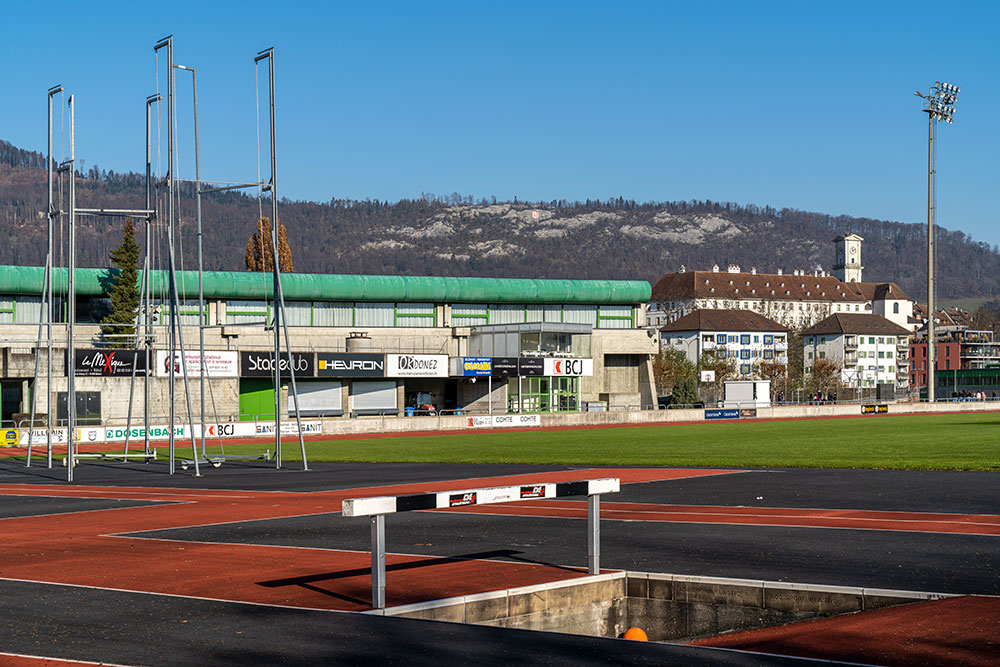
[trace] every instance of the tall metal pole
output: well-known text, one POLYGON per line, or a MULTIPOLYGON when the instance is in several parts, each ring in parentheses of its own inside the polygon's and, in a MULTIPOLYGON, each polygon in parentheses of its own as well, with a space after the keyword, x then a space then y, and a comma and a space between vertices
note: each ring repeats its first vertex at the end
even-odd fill
POLYGON ((928 254, 928 314, 927 337, 927 390, 928 402, 935 403, 936 377, 936 347, 934 317, 934 190, 935 163, 934 161, 935 117, 933 113, 929 113, 928 154, 928 242, 927 246, 928 254))
POLYGON ((276 178, 276 140, 274 70, 274 53, 272 48, 259 53, 255 62, 267 57, 269 66, 270 131, 271 157, 271 178, 270 187, 272 202, 272 236, 275 308, 275 337, 276 439, 277 468, 281 467, 280 428, 280 363, 278 363, 280 351, 279 320, 284 334, 289 363, 291 394, 296 403, 296 424, 300 446, 303 470, 308 470, 308 464, 305 450, 295 373, 280 276, 280 265, 278 251, 278 228, 276 178))
POLYGON ((47 354, 46 397, 46 414, 47 467, 52 468, 52 382, 53 346, 52 325, 54 313, 52 281, 53 263, 53 216, 55 216, 53 198, 52 117, 52 97, 64 90, 58 85, 48 89, 48 142, 47 165, 48 189, 48 224, 47 229, 48 239, 49 275, 47 288, 45 296, 46 301, 45 305, 47 354))
POLYGON ((69 251, 67 296, 68 300, 67 335, 67 354, 66 359, 67 383, 67 481, 72 483, 75 462, 74 455, 74 431, 76 424, 75 361, 74 326, 76 311, 75 282, 75 232, 76 210, 75 185, 75 117, 74 96, 70 95, 68 102, 70 111, 69 214, 68 251, 69 251))
POLYGON ((927 394, 929 403, 935 401, 936 377, 936 346, 934 312, 934 229, 935 206, 934 199, 936 121, 953 122, 954 107, 960 88, 954 85, 937 81, 926 96, 918 90, 914 94, 922 98, 927 106, 922 110, 928 113, 929 120, 928 143, 928 314, 927 337, 927 394))
POLYGON ((168 201, 167 210, 169 276, 168 280, 169 302, 168 371, 169 414, 168 419, 168 444, 169 474, 175 474, 175 438, 174 434, 175 412, 175 375, 176 341, 175 311, 176 296, 174 290, 173 269, 173 247, 174 185, 173 162, 174 131, 173 112, 173 56, 171 35, 161 40, 154 47, 154 52, 166 46, 167 51, 167 97, 168 139, 167 181, 168 201))
POLYGON ((200 169, 196 69, 189 67, 178 65, 179 69, 190 71, 192 75, 194 122, 195 180, 197 215, 198 265, 199 316, 200 400, 201 446, 201 456, 205 458, 206 450, 205 401, 205 355, 204 330, 206 317, 203 288, 203 244, 202 211, 202 197, 200 179, 200 169))
MULTIPOLYGON (((275 411, 276 467, 280 468, 282 464, 281 435, 280 336, 281 311, 278 300, 280 285, 280 268, 276 186, 276 154, 274 82, 273 57, 273 49, 268 49, 267 54, 269 69, 269 107, 270 129, 270 152, 271 172, 270 185, 272 204, 271 228, 273 264, 274 335, 275 361, 275 411)), ((294 372, 292 354, 289 348, 288 357, 290 374, 294 372)), ((298 412, 298 404, 295 411, 298 412)))
MULTIPOLYGON (((145 222, 145 252, 144 269, 146 273, 146 292, 142 296, 145 302, 144 309, 144 333, 146 365, 146 375, 144 379, 144 453, 149 454, 150 450, 149 430, 150 426, 150 384, 149 379, 152 369, 151 357, 152 333, 151 317, 152 275, 153 265, 151 259, 152 240, 151 229, 153 217, 148 213, 145 222)), ((152 178, 151 155, 151 104, 161 102, 161 95, 157 93, 146 98, 146 210, 152 210, 152 178)))

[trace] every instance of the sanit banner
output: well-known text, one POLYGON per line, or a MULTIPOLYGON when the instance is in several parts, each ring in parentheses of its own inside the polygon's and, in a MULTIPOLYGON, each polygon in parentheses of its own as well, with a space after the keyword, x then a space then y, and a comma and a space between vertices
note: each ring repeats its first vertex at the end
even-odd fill
POLYGON ((445 378, 449 377, 448 368, 448 355, 410 354, 386 354, 386 377, 438 377, 445 378))

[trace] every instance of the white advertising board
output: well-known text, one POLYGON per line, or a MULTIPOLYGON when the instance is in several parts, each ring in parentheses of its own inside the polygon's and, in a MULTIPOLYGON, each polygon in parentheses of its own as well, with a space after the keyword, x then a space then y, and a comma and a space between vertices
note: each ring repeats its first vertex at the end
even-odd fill
POLYGON ((534 427, 541 426, 540 414, 517 414, 513 415, 471 416, 466 417, 466 424, 467 428, 498 428, 521 427, 534 427))
POLYGON ((386 377, 449 377, 448 355, 410 354, 386 354, 386 377))
MULTIPOLYGON (((228 423, 210 424, 206 424, 205 438, 234 437, 252 437, 256 435, 255 422, 226 422, 228 423)), ((196 423, 194 429, 196 437, 201 437, 201 425, 196 423)))
POLYGON ((546 376, 593 376, 593 359, 588 359, 544 358, 543 374, 546 376))
MULTIPOLYGON (((21 445, 29 445, 29 434, 33 434, 32 441, 33 446, 40 444, 45 445, 47 442, 46 429, 42 428, 37 428, 32 430, 24 429, 20 431, 19 441, 21 445)), ((66 444, 66 428, 52 429, 52 443, 66 444)))
MULTIPOLYGON (((303 420, 301 423, 301 432, 305 434, 313 433, 317 434, 322 432, 322 421, 318 420, 303 420)), ((274 422, 256 422, 254 435, 274 435, 275 430, 275 426, 274 422)), ((281 422, 281 434, 298 434, 296 419, 292 418, 281 422)))
POLYGON ((104 442, 106 438, 106 429, 103 427, 81 427, 74 430, 74 438, 76 442, 84 443, 91 442, 104 442))
MULTIPOLYGON (((105 441, 124 441, 127 435, 130 441, 141 440, 145 440, 145 430, 143 426, 133 426, 131 430, 123 426, 120 427, 107 427, 104 429, 105 433, 105 441)), ((168 440, 171 434, 167 425, 151 425, 149 429, 149 436, 150 440, 168 440)), ((179 425, 174 427, 174 438, 180 438, 188 437, 188 425, 179 425)))
MULTIPOLYGON (((238 355, 237 351, 215 350, 205 350, 204 355, 205 377, 238 377, 238 355)), ((200 375, 202 366, 201 354, 196 350, 186 350, 184 356, 188 375, 200 375)), ((155 367, 157 375, 168 376, 170 371, 168 362, 169 350, 158 350, 156 354, 155 367)), ((175 374, 181 373, 180 352, 175 352, 175 374)))

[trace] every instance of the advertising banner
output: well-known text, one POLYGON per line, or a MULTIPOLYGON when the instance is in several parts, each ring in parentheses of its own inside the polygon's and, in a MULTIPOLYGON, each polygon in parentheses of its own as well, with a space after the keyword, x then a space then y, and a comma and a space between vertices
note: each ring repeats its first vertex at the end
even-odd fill
POLYGON ((873 405, 862 405, 862 414, 884 414, 888 413, 888 405, 883 404, 879 405, 873 405))
MULTIPOLYGON (((31 440, 32 446, 46 445, 47 441, 46 428, 36 428, 32 430, 24 429, 20 431, 20 443, 23 447, 29 444, 29 435, 31 440)), ((67 432, 65 428, 58 428, 52 430, 52 440, 53 444, 65 444, 67 441, 67 432)))
MULTIPOLYGON (((251 422, 226 422, 228 423, 210 424, 206 424, 205 429, 205 438, 232 437, 252 437, 256 435, 255 423, 251 422)), ((201 437, 201 425, 196 423, 194 427, 196 437, 201 437)))
MULTIPOLYGON (((204 355, 204 367, 205 377, 239 377, 237 351, 215 350, 205 350, 204 355)), ((187 374, 197 376, 202 372, 202 358, 199 351, 186 350, 184 356, 187 374)), ((155 358, 155 367, 157 375, 168 376, 170 372, 169 359, 170 354, 168 350, 157 350, 155 358)), ((175 375, 181 373, 180 352, 174 352, 174 369, 175 375)))
POLYGON ((322 377, 385 377, 385 356, 381 354, 341 353, 317 353, 316 375, 322 377))
POLYGON ((544 375, 549 376, 593 376, 593 359, 588 359, 544 358, 544 375))
POLYGON ((704 418, 707 420, 722 419, 738 419, 740 416, 740 410, 735 408, 731 409, 706 409, 704 412, 704 418))
MULTIPOLYGON (((104 429, 105 433, 105 441, 124 441, 127 435, 130 441, 140 440, 144 440, 145 436, 145 430, 143 426, 134 426, 127 429, 124 425, 119 427, 108 427, 104 429)), ((162 440, 169 439, 170 433, 168 426, 164 425, 155 426, 151 425, 149 429, 149 438, 152 440, 162 440)), ((174 434, 175 438, 181 438, 188 437, 188 425, 179 425, 174 427, 174 434)))
POLYGON ((104 442, 106 438, 106 431, 104 427, 82 427, 80 428, 74 429, 74 440, 81 443, 94 442, 104 442))
MULTIPOLYGON (((308 433, 322 433, 322 421, 317 420, 311 421, 302 420, 301 425, 301 432, 305 434, 308 433)), ((275 430, 275 426, 274 422, 257 422, 255 425, 255 435, 274 435, 275 430)), ((281 422, 281 434, 298 434, 297 424, 294 418, 281 422)))
POLYGON ((757 408, 740 408, 740 418, 757 418, 757 408))
POLYGON ((74 370, 76 376, 91 377, 130 376, 134 369, 137 375, 142 375, 146 372, 145 353, 127 349, 113 350, 93 350, 81 349, 74 351, 74 370))
POLYGON ((541 376, 545 375, 544 370, 544 361, 542 358, 526 357, 521 357, 518 361, 518 375, 523 376, 541 376))
POLYGON ((466 428, 499 428, 522 427, 536 427, 541 426, 540 414, 517 414, 515 415, 470 416, 466 418, 466 428))
POLYGON ((17 429, 5 429, 0 432, 0 447, 8 447, 17 446, 19 443, 19 433, 17 429))
MULTIPOLYGON (((274 372, 274 351, 241 351, 240 356, 240 363, 241 377, 272 377, 274 372)), ((314 377, 313 353, 291 352, 292 367, 297 377, 314 377)), ((290 377, 291 373, 289 366, 288 352, 282 351, 279 363, 281 377, 290 377)))
POLYGON ((492 375, 501 377, 505 376, 514 377, 518 375, 518 357, 495 357, 491 359, 491 371, 492 375))
POLYGON ((490 357, 461 357, 459 361, 458 375, 465 376, 490 376, 492 373, 492 361, 490 357))
POLYGON ((387 354, 386 359, 386 377, 448 377, 448 355, 412 354, 387 354))

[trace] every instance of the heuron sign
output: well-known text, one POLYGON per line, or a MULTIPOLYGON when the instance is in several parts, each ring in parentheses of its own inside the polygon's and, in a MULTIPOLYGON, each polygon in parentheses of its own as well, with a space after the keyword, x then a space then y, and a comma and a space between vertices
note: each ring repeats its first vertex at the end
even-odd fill
POLYGON ((588 359, 544 358, 544 374, 547 376, 593 376, 593 359, 588 359))

